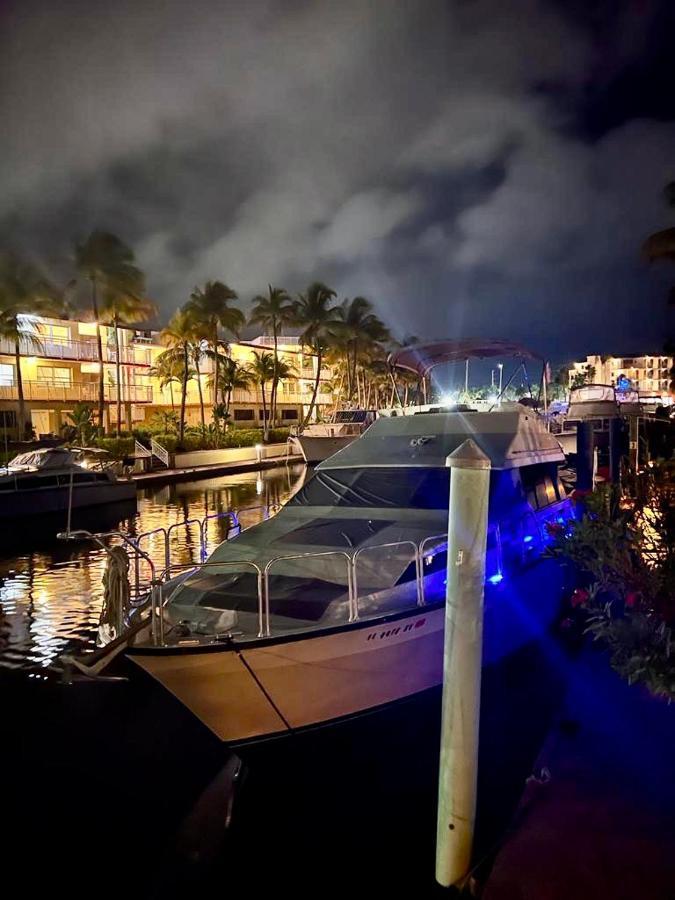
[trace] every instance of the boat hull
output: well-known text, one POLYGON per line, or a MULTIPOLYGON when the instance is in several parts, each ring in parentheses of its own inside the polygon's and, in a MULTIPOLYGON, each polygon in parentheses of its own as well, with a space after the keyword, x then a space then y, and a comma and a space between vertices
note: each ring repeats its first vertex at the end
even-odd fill
MULTIPOLYGON (((0 493, 0 521, 5 520, 63 512, 68 509, 70 492, 68 486, 58 487, 40 488, 0 493)), ((120 503, 136 499, 136 485, 132 482, 118 481, 116 482, 79 485, 72 490, 72 508, 76 509, 112 503, 120 503)))
MULTIPOLYGON (((415 608, 377 621, 356 623, 328 633, 259 643, 249 647, 223 648, 132 651, 131 659, 168 689, 222 740, 234 745, 329 723, 391 704, 441 685, 445 612, 444 606, 415 608)), ((488 586, 486 593, 483 664, 493 665, 533 641, 540 640, 558 613, 562 584, 562 572, 554 561, 543 562, 522 574, 513 585, 488 586)))
POLYGON ((334 436, 310 436, 300 435, 291 439, 295 448, 300 452, 307 463, 314 463, 322 461, 328 458, 346 447, 357 439, 358 435, 334 436))

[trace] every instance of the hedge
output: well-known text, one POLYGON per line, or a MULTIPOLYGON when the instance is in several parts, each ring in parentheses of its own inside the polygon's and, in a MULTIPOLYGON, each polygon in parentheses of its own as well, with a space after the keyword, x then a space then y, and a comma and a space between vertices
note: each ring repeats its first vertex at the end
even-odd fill
MULTIPOLYGON (((152 438, 171 453, 177 450, 192 451, 207 449, 214 449, 215 437, 211 432, 203 436, 200 429, 191 429, 185 433, 182 443, 179 445, 178 437, 173 433, 156 433, 143 429, 135 429, 132 436, 108 437, 97 438, 95 442, 98 447, 107 451, 117 459, 134 456, 135 439, 149 448, 152 438)), ((220 434, 217 439, 218 449, 251 447, 263 443, 262 429, 242 429, 236 428, 220 434)), ((289 435, 289 428, 270 429, 268 443, 284 443, 289 435)))

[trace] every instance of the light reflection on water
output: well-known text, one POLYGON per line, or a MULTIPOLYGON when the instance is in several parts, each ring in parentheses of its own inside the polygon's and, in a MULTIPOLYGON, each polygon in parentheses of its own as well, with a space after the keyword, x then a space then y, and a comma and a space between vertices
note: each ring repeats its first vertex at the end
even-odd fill
MULTIPOLYGON (((9 549, 3 544, 0 560, 0 668, 29 668, 47 666, 65 652, 94 650, 103 593, 102 580, 105 567, 105 551, 89 543, 67 543, 56 540, 54 535, 65 523, 56 523, 45 533, 38 532, 38 522, 20 525, 24 533, 14 537, 16 549, 9 549)), ((85 527, 91 530, 119 530, 134 537, 154 529, 235 509, 251 511, 240 513, 242 528, 264 519, 264 508, 282 504, 300 487, 306 476, 306 467, 298 465, 265 470, 261 473, 244 473, 138 490, 136 514, 131 506, 83 511, 79 520, 74 513, 73 527, 85 527)), ((173 528, 171 540, 171 563, 187 564, 200 561, 199 526, 173 528)), ((164 540, 158 535, 144 540, 142 546, 161 570, 164 566, 164 540)), ((207 544, 209 552, 224 539, 226 518, 208 521, 207 544)), ((147 578, 148 570, 145 566, 140 575, 147 578)))

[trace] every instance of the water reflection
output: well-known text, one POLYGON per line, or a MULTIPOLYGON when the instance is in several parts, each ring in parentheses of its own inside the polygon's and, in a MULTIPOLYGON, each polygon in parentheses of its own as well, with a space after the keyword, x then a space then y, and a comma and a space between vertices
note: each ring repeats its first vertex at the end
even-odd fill
MULTIPOLYGON (((0 557, 0 668, 45 667, 62 653, 94 648, 103 591, 102 580, 105 564, 105 551, 88 543, 64 543, 55 539, 55 533, 66 524, 56 522, 41 531, 37 522, 24 526, 24 534, 12 535, 14 550, 7 535, 0 557)), ((296 465, 267 470, 261 473, 245 473, 139 490, 136 509, 128 504, 73 512, 73 527, 91 530, 119 530, 135 537, 190 520, 200 520, 210 515, 205 532, 209 552, 225 538, 226 520, 214 516, 238 508, 243 528, 264 519, 265 508, 281 505, 303 484, 307 468, 296 465)), ((171 554, 173 563, 187 564, 200 561, 199 526, 194 522, 171 530, 171 554)), ((141 543, 159 569, 164 569, 164 540, 160 534, 149 534, 141 543)), ((145 564, 139 568, 141 579, 149 578, 148 568, 145 564)))

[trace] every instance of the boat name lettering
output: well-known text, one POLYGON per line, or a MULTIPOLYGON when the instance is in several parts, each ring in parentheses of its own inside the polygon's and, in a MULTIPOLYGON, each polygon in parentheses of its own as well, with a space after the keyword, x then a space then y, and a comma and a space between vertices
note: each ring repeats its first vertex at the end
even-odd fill
POLYGON ((424 617, 413 622, 409 622, 404 625, 395 626, 385 630, 372 632, 368 634, 367 639, 368 641, 375 640, 381 640, 396 636, 400 634, 406 633, 421 627, 425 624, 426 620, 424 617))

